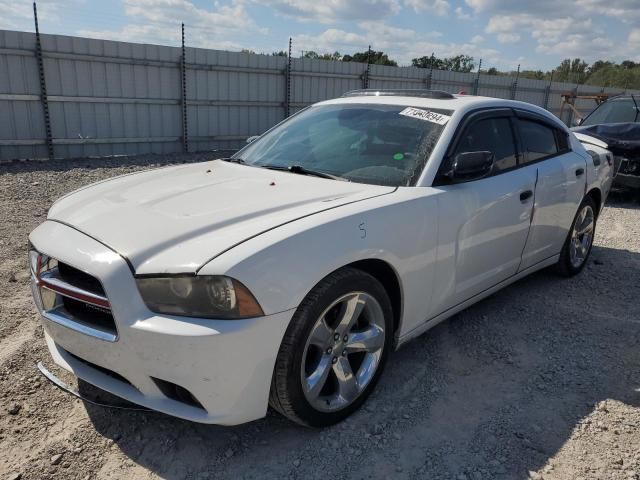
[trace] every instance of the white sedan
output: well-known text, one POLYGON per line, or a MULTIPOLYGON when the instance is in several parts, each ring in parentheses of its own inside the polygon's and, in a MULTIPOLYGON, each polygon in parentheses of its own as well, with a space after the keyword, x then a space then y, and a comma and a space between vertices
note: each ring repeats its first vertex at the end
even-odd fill
POLYGON ((421 91, 358 91, 308 107, 265 133, 229 159, 157 169, 115 178, 81 189, 55 202, 46 221, 30 234, 33 295, 43 318, 47 343, 55 362, 89 383, 141 405, 196 422, 233 425, 265 416, 268 405, 302 425, 323 426, 338 422, 356 410, 373 390, 392 351, 455 313, 536 270, 554 265, 563 276, 581 272, 591 250, 596 222, 610 188, 613 168, 608 161, 597 161, 558 119, 540 108, 522 102, 421 91))

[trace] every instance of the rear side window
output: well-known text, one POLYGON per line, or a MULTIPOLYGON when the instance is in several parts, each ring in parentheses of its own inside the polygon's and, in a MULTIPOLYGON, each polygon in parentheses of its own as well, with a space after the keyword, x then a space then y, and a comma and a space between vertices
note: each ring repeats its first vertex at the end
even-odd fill
POLYGON ((480 151, 489 151, 493 153, 495 158, 494 169, 494 173, 516 167, 517 163, 517 158, 513 133, 510 120, 507 118, 487 118, 478 121, 469 126, 465 131, 461 138, 454 154, 454 156, 460 153, 480 151))
POLYGON ((570 150, 568 134, 564 131, 556 128, 556 139, 557 143, 558 151, 562 153, 566 152, 570 150))
POLYGON ((555 129, 546 126, 541 123, 524 119, 519 119, 518 123, 520 136, 525 154, 525 163, 532 162, 558 153, 558 147, 556 143, 556 133, 555 129))

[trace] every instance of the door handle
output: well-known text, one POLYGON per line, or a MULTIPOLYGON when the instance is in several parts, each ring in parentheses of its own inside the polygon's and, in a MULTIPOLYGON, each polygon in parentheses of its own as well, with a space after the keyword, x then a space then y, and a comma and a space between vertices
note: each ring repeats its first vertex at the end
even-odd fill
POLYGON ((584 174, 584 168, 578 168, 576 171, 576 176, 578 177, 584 174))
POLYGON ((534 195, 532 190, 527 190, 520 193, 520 201, 524 203, 525 202, 534 195))

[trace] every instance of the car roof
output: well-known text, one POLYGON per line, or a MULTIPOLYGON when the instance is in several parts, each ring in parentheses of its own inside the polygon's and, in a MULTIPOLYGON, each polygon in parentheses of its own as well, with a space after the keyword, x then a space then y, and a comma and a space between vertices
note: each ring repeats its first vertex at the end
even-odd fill
POLYGON ((488 97, 469 95, 454 94, 449 98, 434 98, 408 95, 404 96, 397 92, 387 95, 381 90, 379 95, 345 96, 316 103, 315 105, 350 104, 372 104, 410 106, 421 108, 427 108, 447 110, 462 114, 480 108, 516 108, 531 111, 540 114, 559 123, 559 119, 543 108, 525 102, 488 97))

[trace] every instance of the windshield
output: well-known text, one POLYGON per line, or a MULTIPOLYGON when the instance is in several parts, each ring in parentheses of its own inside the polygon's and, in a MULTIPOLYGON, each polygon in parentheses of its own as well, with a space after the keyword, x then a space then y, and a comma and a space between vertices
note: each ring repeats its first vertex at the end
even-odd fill
POLYGON ((246 164, 265 167, 289 167, 295 165, 311 171, 324 173, 356 182, 392 186, 410 185, 418 178, 452 111, 445 110, 409 108, 397 105, 361 104, 336 104, 312 106, 271 130, 236 154, 233 158, 241 158, 246 164))
POLYGON ((609 100, 598 107, 590 114, 585 119, 581 124, 582 126, 612 123, 619 123, 634 122, 638 121, 638 108, 632 98, 622 98, 609 100))

